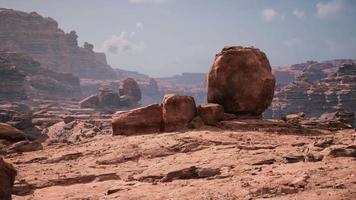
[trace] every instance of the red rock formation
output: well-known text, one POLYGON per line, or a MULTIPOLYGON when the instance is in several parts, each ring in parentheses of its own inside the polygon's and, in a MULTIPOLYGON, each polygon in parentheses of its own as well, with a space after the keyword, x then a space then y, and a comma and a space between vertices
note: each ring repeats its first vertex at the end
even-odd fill
POLYGON ((120 96, 125 96, 132 102, 131 105, 139 104, 138 103, 142 97, 140 88, 136 81, 135 80, 131 78, 127 78, 127 79, 121 81, 120 84, 120 96))
POLYGON ((171 94, 169 94, 164 96, 162 108, 164 125, 163 129, 167 132, 174 131, 179 131, 183 130, 187 128, 190 121, 195 117, 196 113, 196 108, 194 98, 190 96, 177 95, 171 94))
POLYGON ((271 68, 268 60, 265 54, 258 49, 250 47, 249 48, 237 46, 232 47, 225 47, 220 53, 216 55, 214 63, 208 75, 208 102, 222 105, 227 113, 260 115, 271 103, 273 97, 275 84, 275 79, 271 72, 271 68))
POLYGON ((353 60, 335 60, 316 63, 318 62, 310 62, 291 66, 291 70, 298 71, 299 76, 297 77, 295 81, 277 89, 271 107, 264 114, 265 117, 271 118, 280 118, 286 115, 294 113, 302 112, 306 113, 306 117, 318 117, 326 112, 335 112, 339 109, 343 109, 346 111, 356 113, 355 107, 356 97, 356 66, 353 60))
POLYGON ((60 73, 44 68, 30 57, 17 53, 0 51, 0 69, 4 73, 0 73, 1 80, 5 80, 0 82, 0 99, 9 99, 11 100, 21 98, 25 98, 28 96, 33 96, 38 97, 43 95, 46 96, 69 96, 71 97, 80 95, 80 86, 79 79, 71 74, 65 73, 60 73))
POLYGON ((113 135, 134 135, 146 133, 156 133, 160 132, 161 128, 162 120, 162 107, 158 104, 154 104, 147 106, 128 111, 121 111, 114 114, 112 122, 113 135))
POLYGON ((198 115, 199 115, 205 124, 210 125, 215 125, 220 121, 224 119, 224 109, 221 105, 217 104, 207 103, 208 104, 203 104, 198 106, 197 111, 198 115))
POLYGON ((17 172, 12 165, 4 161, 2 157, 0 157, 0 199, 3 200, 10 200, 12 199, 11 196, 12 189, 15 179, 17 172))
POLYGON ((69 33, 65 33, 60 29, 58 27, 58 23, 51 18, 45 18, 34 12, 28 13, 7 9, 0 9, 0 40, 2 41, 0 44, 0 49, 22 53, 26 54, 30 56, 41 63, 41 66, 57 71, 62 72, 72 73, 82 78, 105 79, 115 79, 116 75, 114 71, 106 62, 105 55, 94 52, 92 46, 88 43, 82 48, 78 46, 77 37, 75 30, 69 33))

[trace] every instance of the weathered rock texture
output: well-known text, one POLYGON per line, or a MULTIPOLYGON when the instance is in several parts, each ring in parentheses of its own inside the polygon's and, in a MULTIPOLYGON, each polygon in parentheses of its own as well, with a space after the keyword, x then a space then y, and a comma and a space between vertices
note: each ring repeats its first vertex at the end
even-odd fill
POLYGON ((128 111, 120 111, 114 114, 112 123, 113 135, 135 135, 145 133, 157 133, 161 131, 162 121, 162 107, 158 104, 154 104, 147 106, 128 111))
POLYGON ((77 34, 73 31, 67 34, 58 28, 58 23, 51 18, 45 18, 34 12, 28 13, 2 8, 0 11, 0 40, 2 41, 0 44, 0 49, 22 53, 30 56, 40 63, 42 67, 48 68, 55 71, 72 73, 82 78, 105 79, 116 79, 116 73, 106 62, 105 54, 101 53, 97 53, 93 51, 93 46, 87 43, 82 47, 78 47, 77 34))
POLYGON ((196 113, 196 107, 195 102, 193 97, 180 95, 169 94, 164 96, 162 108, 163 116, 162 115, 164 123, 163 126, 164 131, 168 132, 173 131, 178 131, 183 130, 188 127, 188 123, 195 117, 196 113))
POLYGON ((273 97, 275 84, 275 79, 271 72, 271 68, 268 60, 265 54, 258 49, 251 47, 232 46, 223 48, 221 52, 216 55, 214 63, 208 75, 208 102, 222 105, 227 113, 260 115, 271 103, 273 97))
POLYGON ((11 196, 12 189, 15 179, 17 172, 12 165, 4 161, 2 157, 0 157, 0 199, 3 200, 10 200, 12 199, 11 196))
POLYGON ((0 123, 0 139, 2 139, 6 140, 10 142, 15 142, 27 139, 25 133, 8 124, 4 123, 0 123))
POLYGON ((132 104, 138 103, 141 99, 141 97, 142 97, 140 88, 136 81, 132 78, 128 78, 126 79, 121 81, 120 83, 120 87, 119 92, 120 90, 120 95, 122 98, 126 98, 127 100, 131 101, 132 104))
POLYGON ((266 111, 265 117, 279 118, 292 113, 304 112, 307 117, 318 117, 326 112, 334 112, 340 109, 350 112, 356 113, 356 66, 354 60, 335 60, 318 63, 316 62, 310 62, 291 66, 291 71, 297 71, 297 74, 299 74, 293 82, 284 85, 277 89, 271 108, 266 111))
POLYGON ((0 56, 0 81, 1 79, 0 86, 0 98, 1 100, 6 99, 26 99, 27 97, 25 89, 25 84, 26 78, 25 80, 26 75, 15 67, 10 61, 0 56))
POLYGON ((4 72, 0 74, 1 80, 5 80, 0 82, 0 99, 24 99, 28 96, 33 96, 37 97, 43 95, 58 96, 63 97, 67 96, 71 97, 80 95, 80 85, 78 77, 73 76, 72 74, 55 72, 49 69, 44 68, 30 57, 17 53, 0 51, 0 70, 4 72))
POLYGON ((207 103, 208 104, 203 104, 198 106, 197 109, 197 113, 201 118, 205 124, 210 125, 216 125, 216 124, 224 119, 224 109, 221 105, 217 104, 207 103))

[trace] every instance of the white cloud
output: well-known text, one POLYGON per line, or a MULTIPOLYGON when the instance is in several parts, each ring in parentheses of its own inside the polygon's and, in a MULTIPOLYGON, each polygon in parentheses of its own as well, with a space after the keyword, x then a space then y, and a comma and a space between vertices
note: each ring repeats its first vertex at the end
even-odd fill
POLYGON ((113 35, 109 38, 103 42, 102 49, 102 51, 113 54, 117 54, 121 52, 129 52, 134 53, 139 52, 143 50, 144 44, 133 41, 134 31, 129 34, 125 33, 127 32, 122 32, 118 35, 113 35))
POLYGON ((327 18, 337 14, 342 10, 344 6, 343 5, 343 1, 341 0, 332 0, 328 2, 320 2, 316 4, 317 12, 318 16, 321 18, 327 18))
POLYGON ((141 29, 143 29, 143 25, 142 22, 137 22, 136 24, 136 28, 139 29, 143 30, 141 29))
POLYGON ((303 18, 305 15, 305 11, 304 10, 294 9, 293 11, 293 15, 294 15, 299 18, 303 18))
POLYGON ((129 3, 136 4, 144 4, 151 3, 156 4, 165 2, 167 0, 128 0, 129 3))
POLYGON ((285 40, 283 43, 284 45, 290 48, 294 48, 301 44, 301 40, 298 38, 290 38, 292 39, 285 40))
POLYGON ((262 12, 262 16, 265 21, 270 22, 274 20, 275 18, 279 16, 278 12, 275 10, 271 8, 266 8, 268 9, 264 9, 262 12))

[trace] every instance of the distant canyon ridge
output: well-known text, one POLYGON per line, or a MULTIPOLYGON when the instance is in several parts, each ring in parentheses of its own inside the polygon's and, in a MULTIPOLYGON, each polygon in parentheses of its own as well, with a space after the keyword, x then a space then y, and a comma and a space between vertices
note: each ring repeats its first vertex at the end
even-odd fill
MULTIPOLYGON (((146 75, 136 72, 113 68, 107 63, 105 54, 93 51, 94 46, 87 41, 82 46, 78 46, 78 36, 75 31, 66 33, 58 27, 58 23, 50 17, 45 18, 35 12, 28 13, 0 7, 0 79, 5 81, 0 81, 0 100, 13 100, 36 96, 49 97, 65 97, 82 98, 97 92, 103 85, 118 90, 118 81, 127 78, 134 78, 138 83, 141 89, 142 95, 141 105, 161 102, 164 94, 173 93, 193 96, 198 104, 206 102, 206 73, 185 73, 171 77, 153 79, 146 75)), ((309 117, 317 117, 326 112, 334 112, 341 109, 356 113, 356 60, 350 59, 339 59, 320 62, 311 61, 286 67, 274 67, 273 72, 277 81, 275 93, 271 107, 264 112, 265 118, 279 118, 291 113, 303 112, 309 117)))

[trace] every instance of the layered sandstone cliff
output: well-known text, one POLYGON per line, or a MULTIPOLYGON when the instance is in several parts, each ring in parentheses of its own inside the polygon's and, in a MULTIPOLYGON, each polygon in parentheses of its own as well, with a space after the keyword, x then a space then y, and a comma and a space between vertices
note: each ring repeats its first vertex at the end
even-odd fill
POLYGON ((294 81, 281 86, 281 87, 276 90, 271 108, 265 112, 265 117, 280 118, 287 114, 303 112, 309 117, 317 117, 326 112, 333 112, 342 109, 347 111, 356 113, 356 68, 355 61, 351 60, 333 60, 331 61, 319 62, 310 62, 291 66, 291 70, 299 71, 299 76, 296 77, 294 81))
POLYGON ((25 99, 29 96, 33 96, 38 97, 42 95, 47 96, 71 97, 80 95, 80 87, 79 78, 67 73, 60 73, 41 67, 40 63, 27 56, 17 53, 0 51, 0 80, 1 78, 0 87, 0 99, 7 99, 11 100, 16 99, 25 99))
POLYGON ((78 47, 77 37, 78 37, 75 31, 71 31, 70 33, 66 33, 58 27, 58 23, 51 18, 44 18, 35 12, 27 13, 10 9, 0 8, 0 49, 22 53, 30 56, 35 60, 40 62, 41 66, 56 71, 71 73, 80 77, 80 78, 101 79, 115 79, 116 75, 114 71, 106 62, 105 54, 93 52, 93 45, 85 42, 84 47, 78 47))

